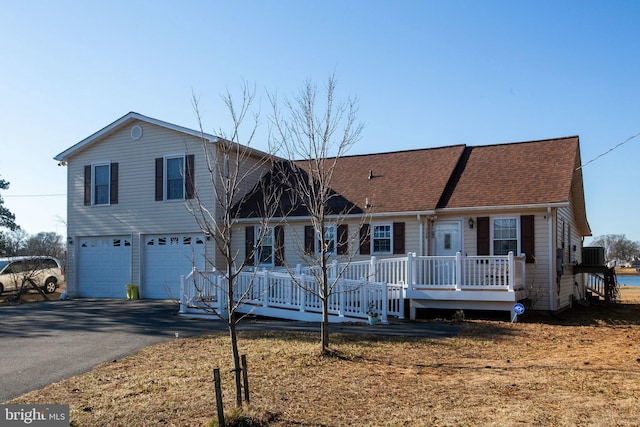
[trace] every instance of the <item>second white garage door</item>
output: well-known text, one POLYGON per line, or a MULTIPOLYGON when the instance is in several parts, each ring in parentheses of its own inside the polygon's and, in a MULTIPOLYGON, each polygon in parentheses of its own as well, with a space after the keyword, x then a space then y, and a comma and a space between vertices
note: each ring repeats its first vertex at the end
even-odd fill
POLYGON ((144 243, 144 274, 143 297, 151 299, 180 299, 180 276, 188 274, 194 266, 201 271, 204 267, 204 260, 205 250, 204 237, 200 235, 155 235, 145 236, 144 243))

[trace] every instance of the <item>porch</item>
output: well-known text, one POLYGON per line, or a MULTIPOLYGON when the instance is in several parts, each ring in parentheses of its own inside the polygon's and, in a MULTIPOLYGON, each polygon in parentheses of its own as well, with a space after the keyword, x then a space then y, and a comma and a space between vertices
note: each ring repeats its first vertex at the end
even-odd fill
MULTIPOLYGON (((505 256, 465 256, 458 252, 455 256, 421 256, 411 253, 404 257, 386 258, 372 257, 368 260, 343 264, 334 262, 329 271, 332 288, 329 304, 330 322, 349 322, 366 320, 371 309, 378 314, 381 322, 387 323, 390 318, 404 319, 406 302, 409 302, 411 319, 415 319, 417 308, 443 308, 511 311, 515 303, 524 297, 525 269, 525 257, 515 257, 512 252, 505 256)), ((322 305, 318 293, 317 267, 310 268, 298 266, 292 270, 280 270, 242 271, 238 277, 234 299, 241 302, 237 312, 264 316, 314 322, 321 320, 322 305)), ((180 315, 210 315, 212 309, 223 313, 226 299, 226 277, 218 271, 203 272, 194 270, 181 278, 180 315)))

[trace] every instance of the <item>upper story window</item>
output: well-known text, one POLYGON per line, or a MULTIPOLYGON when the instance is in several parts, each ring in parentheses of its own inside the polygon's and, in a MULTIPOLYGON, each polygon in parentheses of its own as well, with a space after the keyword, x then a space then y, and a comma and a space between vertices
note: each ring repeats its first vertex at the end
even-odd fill
POLYGON ((155 159, 155 201, 172 200, 181 200, 194 198, 194 155, 172 155, 155 159))
POLYGON ((509 252, 513 252, 514 254, 518 254, 518 233, 517 218, 493 218, 493 255, 508 255, 509 252))
POLYGON ((100 165, 93 165, 93 175, 94 179, 93 186, 93 205, 105 205, 109 204, 109 199, 110 169, 109 164, 104 164, 100 165))
POLYGON ((84 166, 84 205, 109 205, 118 203, 118 163, 113 163, 106 162, 102 163, 96 163, 84 166))
POLYGON ((166 200, 182 200, 184 197, 184 157, 179 157, 165 158, 166 177, 165 182, 165 190, 166 200))

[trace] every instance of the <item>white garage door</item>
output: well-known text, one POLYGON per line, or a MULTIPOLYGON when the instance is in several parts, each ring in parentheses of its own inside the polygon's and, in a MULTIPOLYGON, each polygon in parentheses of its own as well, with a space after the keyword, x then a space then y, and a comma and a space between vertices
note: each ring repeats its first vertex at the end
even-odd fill
POLYGON ((143 297, 151 299, 180 299, 180 276, 188 274, 194 266, 200 270, 204 269, 204 237, 200 235, 183 235, 160 235, 146 236, 144 240, 144 274, 143 297))
POLYGON ((81 297, 126 298, 126 284, 131 282, 131 238, 122 236, 117 237, 99 237, 81 238, 79 244, 78 285, 78 292, 81 297))

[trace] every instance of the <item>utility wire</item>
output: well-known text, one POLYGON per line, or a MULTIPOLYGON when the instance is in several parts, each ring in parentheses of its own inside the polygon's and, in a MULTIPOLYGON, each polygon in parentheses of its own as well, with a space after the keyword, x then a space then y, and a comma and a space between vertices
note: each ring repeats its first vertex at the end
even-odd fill
POLYGON ((16 197, 14 198, 19 198, 38 197, 57 197, 66 196, 66 194, 53 194, 33 195, 6 195, 6 194, 1 197, 7 198, 16 197))
POLYGON ((584 164, 580 166, 575 169, 576 171, 581 169, 593 162, 604 156, 633 139, 639 136, 640 136, 640 132, 636 134, 619 143, 615 146, 612 148, 601 154, 584 164))

